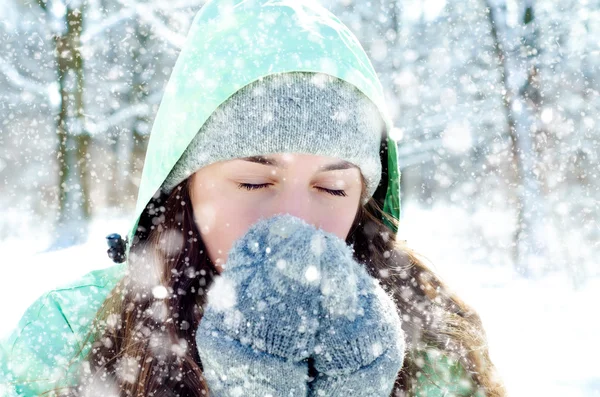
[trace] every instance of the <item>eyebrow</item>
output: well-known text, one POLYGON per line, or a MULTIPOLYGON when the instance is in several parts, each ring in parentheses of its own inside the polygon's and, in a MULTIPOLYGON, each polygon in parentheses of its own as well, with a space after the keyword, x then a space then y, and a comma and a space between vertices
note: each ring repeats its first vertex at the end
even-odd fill
MULTIPOLYGON (((265 165, 272 166, 285 169, 286 167, 285 165, 280 163, 275 159, 263 156, 253 156, 249 157, 241 158, 240 160, 257 163, 265 165)), ((330 164, 320 167, 319 172, 324 172, 336 170, 343 170, 345 169, 358 168, 354 165, 346 161, 342 160, 342 161, 330 164)))

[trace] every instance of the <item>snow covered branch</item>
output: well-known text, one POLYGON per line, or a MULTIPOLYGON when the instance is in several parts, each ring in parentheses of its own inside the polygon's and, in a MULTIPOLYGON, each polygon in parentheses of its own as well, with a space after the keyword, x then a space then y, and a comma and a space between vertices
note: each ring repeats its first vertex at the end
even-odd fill
POLYGON ((407 158, 412 156, 421 155, 425 153, 429 153, 429 157, 436 149, 443 147, 443 139, 431 139, 423 142, 419 141, 412 144, 400 144, 397 151, 397 155, 401 158, 407 158))
POLYGON ((118 24, 122 21, 127 20, 137 14, 135 9, 130 8, 122 10, 118 13, 114 14, 89 28, 84 31, 81 37, 81 43, 85 44, 89 42, 97 36, 102 34, 105 31, 118 24))
POLYGON ((172 30, 167 26, 156 16, 154 12, 157 7, 126 0, 119 0, 120 3, 128 9, 132 9, 141 20, 151 26, 159 37, 166 41, 175 47, 179 49, 182 47, 186 37, 172 30))
POLYGON ((157 92, 146 98, 145 102, 133 104, 120 110, 109 116, 104 118, 101 122, 95 123, 87 118, 86 119, 86 129, 91 135, 101 134, 107 131, 112 127, 119 125, 123 125, 125 121, 134 117, 144 117, 150 115, 151 107, 153 105, 159 103, 160 99, 162 96, 162 92, 157 92))
POLYGON ((202 6, 209 0, 181 0, 179 1, 160 2, 153 7, 154 9, 166 11, 172 11, 189 8, 202 6))
POLYGON ((81 39, 82 44, 88 43, 100 34, 123 21, 134 17, 138 17, 147 24, 153 27, 158 36, 177 48, 181 48, 185 39, 185 36, 173 31, 160 20, 155 14, 155 10, 170 11, 197 6, 204 3, 204 0, 183 0, 172 4, 164 2, 150 6, 132 1, 120 0, 118 1, 125 7, 117 13, 94 25, 83 33, 81 39))
POLYGON ((6 76, 8 82, 13 85, 26 91, 42 96, 48 96, 51 85, 46 83, 34 81, 20 74, 18 70, 10 63, 0 56, 0 73, 6 76))
POLYGON ((179 49, 182 47, 185 40, 185 36, 173 31, 166 26, 148 7, 142 5, 138 5, 138 15, 142 20, 150 25, 154 28, 157 35, 175 47, 179 49))

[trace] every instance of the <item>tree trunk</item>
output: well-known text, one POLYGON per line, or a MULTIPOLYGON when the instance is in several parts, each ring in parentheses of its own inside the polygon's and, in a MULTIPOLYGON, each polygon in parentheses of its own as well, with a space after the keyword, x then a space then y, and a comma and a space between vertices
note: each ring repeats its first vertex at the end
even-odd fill
POLYGON ((533 83, 536 73, 536 66, 531 59, 531 50, 536 49, 537 38, 534 28, 534 11, 532 3, 526 2, 523 8, 521 23, 517 28, 509 28, 506 23, 506 3, 502 1, 486 0, 492 38, 499 62, 503 85, 506 92, 504 96, 505 111, 511 145, 513 167, 517 174, 517 224, 515 228, 513 258, 517 271, 525 277, 534 277, 542 274, 548 269, 543 264, 547 257, 547 247, 543 232, 543 221, 545 214, 545 202, 535 170, 536 162, 536 154, 532 134, 536 129, 536 104, 533 99, 539 92, 533 83), (522 56, 523 49, 526 55, 522 56))
MULTIPOLYGON (((142 171, 144 156, 147 145, 149 131, 142 131, 140 126, 148 124, 148 120, 144 117, 140 116, 136 116, 133 121, 131 127, 131 136, 128 142, 129 156, 128 167, 122 171, 127 172, 128 178, 128 183, 126 187, 126 192, 134 197, 134 199, 139 187, 137 180, 142 171)), ((148 96, 148 87, 143 75, 144 66, 140 50, 142 48, 146 48, 149 43, 150 30, 146 27, 138 23, 136 25, 136 32, 139 42, 139 46, 133 53, 133 62, 134 68, 133 83, 130 100, 131 103, 145 103, 148 96)))
MULTIPOLYGON (((124 126, 112 126, 106 132, 109 149, 110 157, 106 160, 110 168, 108 173, 106 189, 106 205, 110 208, 118 208, 122 201, 122 192, 123 183, 120 171, 121 169, 120 162, 122 158, 122 154, 120 150, 124 126)), ((117 46, 121 46, 121 43, 117 44, 120 40, 119 38, 114 38, 112 30, 105 33, 105 39, 108 45, 107 52, 107 58, 118 59, 117 46)), ((105 11, 111 8, 111 2, 104 0, 100 2, 101 9, 105 11)), ((118 108, 111 113, 118 113, 118 108)))
POLYGON ((80 43, 80 37, 83 25, 83 9, 72 8, 68 6, 66 12, 66 32, 55 38, 57 62, 57 70, 61 100, 60 109, 57 122, 59 176, 59 212, 52 249, 62 248, 86 241, 87 235, 88 223, 91 217, 90 191, 87 175, 90 161, 89 154, 90 136, 84 129, 84 115, 83 88, 84 82, 83 63, 79 49, 80 43))

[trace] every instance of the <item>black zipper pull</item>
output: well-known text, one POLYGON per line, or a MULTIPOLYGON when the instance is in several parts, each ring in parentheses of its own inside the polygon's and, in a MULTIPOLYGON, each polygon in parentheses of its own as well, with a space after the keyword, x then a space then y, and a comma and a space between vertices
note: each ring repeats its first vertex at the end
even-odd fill
POLYGON ((107 251, 109 258, 116 263, 121 263, 125 261, 125 252, 127 239, 123 240, 121 236, 117 233, 113 233, 106 237, 109 248, 107 251))

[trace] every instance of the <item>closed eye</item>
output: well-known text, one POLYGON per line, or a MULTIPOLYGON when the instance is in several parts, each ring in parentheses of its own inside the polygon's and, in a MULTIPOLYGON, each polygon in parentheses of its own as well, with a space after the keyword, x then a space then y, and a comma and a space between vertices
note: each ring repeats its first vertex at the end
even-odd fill
MULTIPOLYGON (((255 184, 239 183, 238 186, 241 189, 252 190, 261 189, 270 185, 269 183, 261 184, 255 184)), ((347 195, 344 190, 335 190, 318 187, 316 187, 317 189, 328 193, 335 196, 347 196, 347 195)))

